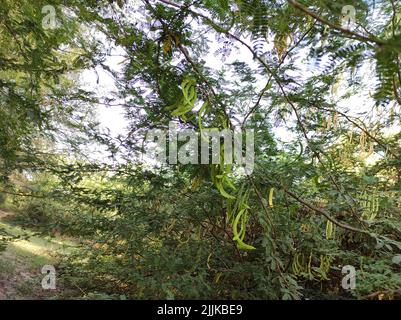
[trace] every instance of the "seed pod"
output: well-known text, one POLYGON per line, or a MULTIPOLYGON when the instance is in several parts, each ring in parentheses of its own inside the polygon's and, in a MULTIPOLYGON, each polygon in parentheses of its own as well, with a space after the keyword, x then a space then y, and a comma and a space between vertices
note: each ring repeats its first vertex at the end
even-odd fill
POLYGON ((373 154, 374 152, 374 143, 372 142, 371 141, 369 150, 368 154, 369 156, 373 154))
POLYGON ((335 129, 337 128, 338 120, 338 113, 336 113, 338 112, 334 113, 333 118, 333 125, 335 129))
POLYGON ((274 188, 271 188, 269 192, 269 205, 272 209, 273 205, 273 196, 274 188))
POLYGON ((330 129, 332 125, 332 119, 330 117, 327 119, 326 126, 326 130, 330 130, 330 129))
POLYGON ((332 222, 328 220, 326 224, 326 239, 328 240, 332 237, 333 233, 333 224, 332 222))
POLYGON ((353 137, 353 131, 349 131, 348 136, 349 134, 349 142, 352 143, 353 137))

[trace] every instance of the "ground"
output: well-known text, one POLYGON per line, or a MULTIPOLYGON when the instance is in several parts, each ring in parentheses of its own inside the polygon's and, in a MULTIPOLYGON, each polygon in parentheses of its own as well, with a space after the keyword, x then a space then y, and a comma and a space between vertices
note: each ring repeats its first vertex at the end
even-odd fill
POLYGON ((41 282, 44 276, 41 272, 43 266, 48 265, 56 265, 60 255, 68 254, 74 244, 68 240, 57 237, 52 237, 45 236, 35 233, 31 230, 24 229, 11 223, 9 219, 12 213, 0 210, 0 228, 4 230, 9 234, 22 237, 8 244, 6 250, 0 253, 0 300, 45 299, 53 299, 57 297, 61 289, 51 290, 46 290, 42 289, 41 282))

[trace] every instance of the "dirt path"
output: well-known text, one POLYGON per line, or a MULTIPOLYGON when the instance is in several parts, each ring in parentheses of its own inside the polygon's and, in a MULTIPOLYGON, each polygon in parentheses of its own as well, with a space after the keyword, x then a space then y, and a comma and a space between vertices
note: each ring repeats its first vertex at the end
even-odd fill
POLYGON ((4 230, 9 234, 16 236, 20 236, 22 238, 8 243, 6 250, 0 253, 0 300, 45 299, 55 298, 60 290, 44 290, 41 285, 41 281, 45 275, 42 275, 41 270, 44 265, 52 265, 56 264, 57 260, 55 253, 67 254, 73 244, 60 238, 51 238, 35 234, 30 230, 25 230, 9 222, 11 213, 0 210, 0 229, 4 230))

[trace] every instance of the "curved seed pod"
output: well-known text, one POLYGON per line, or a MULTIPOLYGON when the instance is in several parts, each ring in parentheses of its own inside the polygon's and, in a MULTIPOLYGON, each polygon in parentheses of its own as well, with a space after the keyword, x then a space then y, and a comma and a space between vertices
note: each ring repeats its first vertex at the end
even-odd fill
POLYGON ((379 210, 379 197, 377 196, 375 196, 374 200, 373 198, 372 208, 372 212, 369 218, 370 221, 373 221, 377 215, 379 210))
POLYGON ((195 79, 190 77, 185 77, 181 85, 181 88, 184 95, 187 95, 190 87, 196 84, 196 80, 195 79))
POLYGON ((338 114, 336 111, 333 116, 333 124, 335 129, 337 128, 338 120, 338 114))
POLYGON ((242 209, 237 215, 234 221, 233 226, 233 233, 234 235, 233 240, 235 240, 239 239, 238 227, 238 224, 242 215, 245 211, 247 209, 242 209))
POLYGON ((218 283, 220 279, 223 274, 224 273, 220 272, 216 274, 215 279, 215 283, 217 284, 218 283))
POLYGON ((185 78, 183 81, 181 86, 182 90, 182 96, 177 102, 177 103, 167 108, 175 107, 175 110, 170 113, 174 116, 181 116, 185 120, 187 119, 184 115, 193 109, 195 105, 197 99, 196 84, 196 80, 193 78, 185 78))
POLYGON ((228 200, 229 202, 233 201, 234 205, 232 209, 232 216, 230 220, 234 221, 234 214, 239 210, 243 209, 247 207, 246 204, 244 207, 244 202, 245 202, 247 198, 247 193, 249 196, 249 191, 243 192, 245 184, 242 184, 235 200, 234 199, 228 200))
POLYGON ((187 113, 191 111, 194 107, 194 105, 185 105, 175 110, 170 114, 173 116, 183 116, 187 113))
POLYGON ((349 142, 352 143, 353 139, 353 131, 349 131, 349 142))
POLYGON ((368 210, 366 209, 368 209, 369 201, 369 197, 366 191, 365 191, 363 195, 363 205, 364 209, 368 210))
POLYGON ((248 250, 252 250, 257 249, 254 247, 246 244, 241 240, 240 235, 238 232, 238 224, 241 217, 247 209, 242 209, 238 214, 234 221, 233 226, 233 230, 234 236, 233 241, 234 239, 237 243, 237 248, 239 249, 248 250))
POLYGON ((298 257, 298 253, 296 253, 293 258, 292 265, 292 269, 294 274, 298 276, 300 273, 300 272, 297 261, 298 257))
POLYGON ((256 248, 250 245, 246 244, 239 239, 237 241, 237 248, 243 250, 255 250, 256 248))
POLYGON ((379 196, 377 196, 376 201, 375 212, 378 213, 379 209, 379 196))
POLYGON ((320 264, 319 268, 321 269, 323 273, 327 273, 329 271, 330 265, 330 261, 328 261, 328 258, 329 257, 321 255, 323 256, 320 256, 320 264))
POLYGON ((368 155, 372 155, 374 152, 374 144, 372 141, 370 144, 368 155))
POLYGON ((197 93, 195 87, 196 86, 192 86, 188 89, 190 90, 184 94, 184 98, 185 102, 189 105, 193 105, 197 97, 197 93))
POLYGON ((247 212, 245 212, 245 213, 241 218, 241 228, 239 234, 241 242, 242 241, 243 241, 245 237, 246 225, 246 224, 248 220, 247 212))
POLYGON ((185 85, 182 86, 182 89, 184 100, 189 103, 191 102, 195 94, 195 89, 191 81, 187 81, 185 85))
POLYGON ((332 222, 328 220, 326 224, 326 239, 328 239, 328 240, 332 237, 333 233, 333 224, 332 222))
POLYGON ((220 192, 222 196, 228 199, 235 199, 235 197, 226 192, 222 184, 221 180, 217 178, 215 181, 215 185, 220 192))
POLYGON ((227 185, 229 187, 233 190, 235 191, 236 189, 235 185, 232 182, 228 176, 224 176, 223 179, 223 183, 224 181, 227 185))
POLYGON ((273 205, 273 196, 274 188, 272 187, 269 192, 269 205, 272 209, 273 205))
POLYGON ((375 198, 375 196, 376 195, 372 194, 369 196, 369 209, 372 213, 373 210, 375 198))
POLYGON ((326 130, 330 130, 332 125, 332 119, 333 118, 329 117, 326 122, 326 130))
POLYGON ((194 108, 194 104, 188 104, 182 97, 178 103, 177 102, 178 107, 174 110, 173 110, 171 114, 174 116, 181 116, 190 111, 194 108))

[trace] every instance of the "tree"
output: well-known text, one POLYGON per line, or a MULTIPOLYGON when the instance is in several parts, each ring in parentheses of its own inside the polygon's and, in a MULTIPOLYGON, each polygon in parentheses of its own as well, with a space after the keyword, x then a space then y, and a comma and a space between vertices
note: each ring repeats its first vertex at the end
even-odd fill
POLYGON ((95 231, 94 241, 105 245, 87 250, 88 261, 70 260, 65 266, 70 274, 94 292, 101 286, 108 294, 125 294, 130 297, 151 298, 253 298, 298 299, 304 296, 310 297, 339 295, 335 282, 339 276, 338 265, 360 265, 367 276, 353 293, 357 298, 381 289, 390 298, 399 293, 401 281, 396 275, 399 265, 391 261, 401 248, 398 199, 400 170, 399 160, 400 74, 400 4, 394 1, 384 1, 377 7, 365 1, 354 1, 351 9, 346 1, 236 1, 216 0, 194 1, 144 0, 139 3, 116 1, 74 3, 84 21, 89 21, 126 54, 123 76, 118 78, 119 87, 118 98, 123 99, 131 133, 117 142, 95 131, 90 135, 114 150, 124 161, 117 165, 77 162, 54 172, 61 178, 67 201, 84 204, 96 214, 85 227, 95 231), (255 169, 252 174, 238 175, 238 166, 223 163, 207 165, 174 165, 150 170, 139 160, 146 132, 154 128, 167 128, 170 121, 176 122, 180 130, 195 129, 201 133, 207 128, 219 129, 250 128, 255 130, 255 169), (107 183, 87 187, 91 176, 103 177, 107 183), (392 278, 384 283, 379 275, 384 269, 392 278), (213 50, 219 68, 209 65, 213 50), (387 129, 394 124, 396 134, 388 134, 387 129), (85 278, 89 270, 93 272, 89 283, 85 278), (116 281, 104 280, 105 273, 116 281), (358 111, 354 103, 364 103, 358 111))

